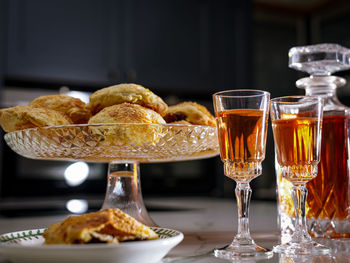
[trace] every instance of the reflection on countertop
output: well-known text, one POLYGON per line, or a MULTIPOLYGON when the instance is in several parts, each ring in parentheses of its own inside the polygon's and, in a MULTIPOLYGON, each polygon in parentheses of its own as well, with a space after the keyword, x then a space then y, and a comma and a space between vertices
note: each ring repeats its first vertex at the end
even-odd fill
MULTIPOLYGON (((166 263, 183 263, 196 262, 201 263, 230 262, 225 260, 215 258, 212 253, 214 248, 222 247, 230 243, 236 231, 237 225, 237 210, 234 199, 202 198, 197 198, 182 197, 180 198, 150 198, 145 200, 147 206, 153 219, 159 226, 178 230, 184 233, 184 240, 162 260, 166 263)), ((252 201, 250 211, 250 228, 253 237, 258 244, 270 249, 279 242, 277 222, 277 207, 275 202, 266 202, 252 201)), ((62 220, 68 216, 68 214, 53 215, 30 217, 0 217, 0 233, 5 233, 19 230, 41 228, 46 227, 52 223, 62 220)), ((250 262, 293 263, 320 262, 325 263, 329 262, 344 263, 349 262, 349 255, 323 256, 314 257, 302 256, 287 256, 275 254, 271 259, 241 259, 234 262, 250 262)))

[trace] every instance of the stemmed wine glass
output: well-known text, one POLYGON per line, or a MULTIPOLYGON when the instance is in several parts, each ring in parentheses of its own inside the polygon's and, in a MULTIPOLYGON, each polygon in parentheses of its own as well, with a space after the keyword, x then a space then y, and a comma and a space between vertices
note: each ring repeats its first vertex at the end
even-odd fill
POLYGON ((289 242, 274 247, 273 252, 292 254, 303 254, 320 255, 329 253, 330 249, 313 241, 307 230, 305 213, 307 192, 306 183, 317 176, 317 166, 320 160, 321 131, 323 110, 323 100, 317 97, 297 96, 276 98, 271 100, 271 117, 277 160, 281 168, 282 177, 292 183, 292 196, 295 209, 295 230, 289 242))
POLYGON ((217 122, 220 151, 220 155, 224 165, 224 174, 237 182, 235 191, 238 209, 238 232, 230 245, 223 249, 218 249, 214 251, 214 256, 231 260, 240 257, 272 256, 272 252, 255 244, 250 234, 249 225, 249 205, 252 192, 249 184, 251 180, 262 174, 262 162, 265 157, 265 152, 270 94, 268 92, 256 90, 229 90, 216 93, 213 96, 213 101, 217 122))

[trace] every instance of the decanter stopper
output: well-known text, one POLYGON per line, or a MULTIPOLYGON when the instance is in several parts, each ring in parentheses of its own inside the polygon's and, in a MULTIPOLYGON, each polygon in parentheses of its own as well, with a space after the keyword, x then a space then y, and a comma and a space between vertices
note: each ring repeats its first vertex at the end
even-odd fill
POLYGON ((306 72, 312 76, 329 76, 335 72, 340 71, 346 70, 350 69, 350 50, 337 44, 316 44, 318 45, 313 45, 297 47, 294 47, 289 50, 289 67, 297 70, 306 72))

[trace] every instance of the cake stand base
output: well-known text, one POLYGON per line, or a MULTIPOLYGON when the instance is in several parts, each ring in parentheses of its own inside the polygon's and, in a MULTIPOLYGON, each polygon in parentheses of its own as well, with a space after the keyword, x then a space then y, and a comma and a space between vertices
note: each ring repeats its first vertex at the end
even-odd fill
POLYGON ((118 208, 133 217, 140 222, 148 226, 158 226, 149 215, 144 203, 141 190, 140 175, 139 163, 135 162, 110 162, 108 169, 108 176, 106 193, 102 208, 102 209, 111 208, 118 208))

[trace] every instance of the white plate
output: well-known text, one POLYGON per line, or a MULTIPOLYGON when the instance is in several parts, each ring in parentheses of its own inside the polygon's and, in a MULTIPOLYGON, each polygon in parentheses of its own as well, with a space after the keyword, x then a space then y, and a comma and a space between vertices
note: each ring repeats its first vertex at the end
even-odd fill
POLYGON ((157 240, 123 242, 117 245, 109 244, 53 245, 43 245, 44 239, 42 235, 45 229, 37 229, 14 232, 0 235, 0 253, 4 253, 5 257, 16 263, 34 262, 38 263, 42 262, 49 263, 76 262, 93 263, 150 263, 159 261, 174 247, 182 241, 184 235, 180 232, 175 230, 153 227, 152 228, 161 238, 157 240))

